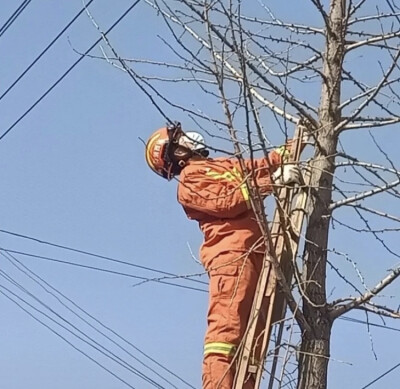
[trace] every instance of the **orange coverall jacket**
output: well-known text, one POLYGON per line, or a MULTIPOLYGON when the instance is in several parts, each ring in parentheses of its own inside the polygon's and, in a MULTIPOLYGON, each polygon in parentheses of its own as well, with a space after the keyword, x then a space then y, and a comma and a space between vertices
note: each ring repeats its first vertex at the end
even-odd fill
MULTIPOLYGON (((205 341, 203 369, 203 389, 231 389, 233 384, 235 368, 231 361, 244 334, 249 316, 256 286, 263 260, 264 247, 261 232, 249 202, 249 192, 239 162, 235 159, 217 158, 209 159, 190 160, 181 172, 178 188, 178 200, 189 218, 197 220, 204 235, 204 240, 200 252, 201 260, 210 277, 209 294, 208 325, 205 341)), ((284 148, 282 153, 272 151, 267 158, 245 160, 246 172, 252 172, 262 195, 267 195, 271 190, 270 174, 278 168, 282 162, 282 155, 288 150, 284 148)), ((249 378, 243 389, 254 389, 254 383, 249 378)))
MULTIPOLYGON (((178 190, 178 201, 183 207, 189 219, 197 220, 204 235, 204 240, 200 252, 202 262, 207 270, 210 262, 216 255, 227 250, 232 251, 245 252, 249 250, 263 251, 263 247, 257 246, 257 242, 260 242, 261 233, 249 202, 249 192, 245 182, 245 178, 238 161, 231 158, 192 160, 185 166, 180 175, 178 190)), ((281 154, 276 151, 272 151, 267 158, 244 160, 247 172, 253 171, 255 179, 262 195, 266 195, 271 192, 271 184, 270 173, 276 170, 282 162, 281 154)))

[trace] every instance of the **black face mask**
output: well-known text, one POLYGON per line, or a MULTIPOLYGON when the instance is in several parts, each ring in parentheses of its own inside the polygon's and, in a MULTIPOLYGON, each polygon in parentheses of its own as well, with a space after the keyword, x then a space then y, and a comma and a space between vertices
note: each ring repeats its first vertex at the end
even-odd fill
POLYGON ((169 141, 165 149, 165 153, 163 157, 164 163, 164 170, 163 177, 169 180, 175 175, 179 175, 189 159, 196 155, 198 155, 206 158, 209 154, 209 151, 205 149, 196 150, 192 150, 179 144, 180 137, 184 134, 182 130, 179 122, 175 122, 167 127, 169 141))

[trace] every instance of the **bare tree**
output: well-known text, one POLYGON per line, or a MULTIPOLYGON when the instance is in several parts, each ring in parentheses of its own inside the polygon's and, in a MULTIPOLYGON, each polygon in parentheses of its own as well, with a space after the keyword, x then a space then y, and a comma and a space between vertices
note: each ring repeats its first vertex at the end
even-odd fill
MULTIPOLYGON (((233 0, 144 0, 164 21, 168 34, 160 38, 160 44, 169 49, 177 59, 170 63, 160 58, 122 59, 111 45, 103 54, 108 61, 126 72, 143 91, 166 120, 170 120, 166 112, 179 109, 219 145, 226 141, 236 144, 233 153, 237 158, 262 152, 293 133, 293 125, 303 119, 306 123, 315 147, 311 159, 302 162, 311 173, 303 253, 293 261, 294 279, 292 284, 282 276, 277 277, 300 331, 300 347, 287 345, 283 364, 286 368, 287 383, 300 389, 326 389, 332 325, 335 320, 351 310, 357 309, 384 317, 400 318, 400 312, 385 299, 376 299, 400 274, 398 262, 400 252, 393 247, 392 234, 400 230, 400 218, 394 205, 399 199, 400 173, 390 152, 390 142, 380 142, 375 134, 387 127, 384 134, 398 130, 400 121, 399 68, 400 7, 395 0, 358 0, 302 1, 304 22, 284 20, 278 15, 288 15, 282 8, 295 2, 282 2, 275 12, 262 2, 233 0), (351 235, 351 239, 365 244, 366 240, 375 242, 374 257, 386 258, 375 278, 363 274, 368 267, 362 268, 353 257, 328 243, 341 228, 351 235), (197 91, 212 109, 187 104, 179 95, 180 88, 186 88, 186 83, 197 91), (350 296, 328 297, 327 275, 330 270, 343 284, 341 292, 350 296), (291 348, 299 355, 297 379, 291 372, 288 361, 291 348), (351 142, 341 141, 347 132, 351 142), (366 143, 372 152, 363 153, 366 143), (221 106, 221 115, 216 112, 215 105, 221 106), (360 145, 360 152, 353 146, 353 142, 360 145)), ((252 199, 261 226, 266 229, 264 206, 255 189, 252 199)), ((280 388, 284 379, 278 377, 280 388)), ((215 147, 220 151, 227 147, 215 147)))

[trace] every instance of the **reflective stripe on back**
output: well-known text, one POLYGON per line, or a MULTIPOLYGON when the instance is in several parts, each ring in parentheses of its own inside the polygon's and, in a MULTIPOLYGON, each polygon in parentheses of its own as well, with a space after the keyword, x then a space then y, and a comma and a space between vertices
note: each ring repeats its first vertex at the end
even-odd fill
POLYGON ((227 180, 229 182, 238 182, 243 197, 246 202, 248 208, 250 209, 251 208, 249 191, 247 185, 244 181, 243 177, 239 170, 235 167, 230 171, 225 171, 224 173, 220 173, 216 171, 210 170, 206 172, 206 176, 210 177, 216 180, 223 179, 227 180))

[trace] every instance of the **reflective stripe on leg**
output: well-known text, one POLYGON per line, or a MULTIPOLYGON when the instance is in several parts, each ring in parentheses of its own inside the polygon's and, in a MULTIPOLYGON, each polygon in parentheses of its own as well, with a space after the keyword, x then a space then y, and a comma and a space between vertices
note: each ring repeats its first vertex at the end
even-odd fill
POLYGON ((236 348, 237 348, 235 344, 224 342, 213 342, 209 343, 206 343, 204 347, 204 355, 206 355, 212 353, 220 354, 228 356, 232 356, 235 354, 236 348))

